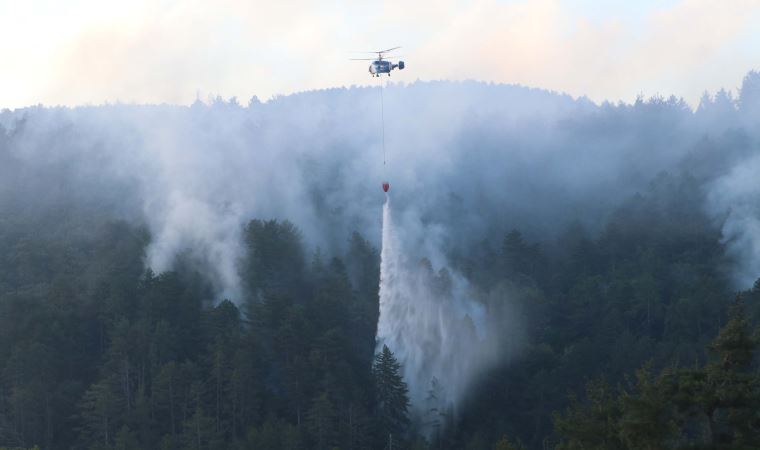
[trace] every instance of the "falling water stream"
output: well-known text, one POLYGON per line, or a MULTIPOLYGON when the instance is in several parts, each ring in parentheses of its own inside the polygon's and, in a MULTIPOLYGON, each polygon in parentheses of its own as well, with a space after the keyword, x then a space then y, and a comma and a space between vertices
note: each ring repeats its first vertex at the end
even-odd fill
POLYGON ((450 419, 477 375, 494 360, 496 346, 490 345, 486 327, 486 309, 483 304, 470 298, 468 283, 463 278, 444 269, 436 271, 427 260, 412 258, 403 251, 401 231, 394 226, 389 196, 387 194, 383 210, 381 269, 379 293, 380 312, 377 336, 378 350, 387 344, 402 365, 402 374, 409 387, 412 420, 418 425, 431 432, 431 427, 450 419))

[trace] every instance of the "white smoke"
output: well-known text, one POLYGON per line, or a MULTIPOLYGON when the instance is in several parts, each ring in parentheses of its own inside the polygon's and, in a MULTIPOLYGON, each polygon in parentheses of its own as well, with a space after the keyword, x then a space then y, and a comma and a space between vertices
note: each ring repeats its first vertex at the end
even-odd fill
POLYGON ((751 288, 760 275, 760 180, 757 175, 760 171, 760 156, 754 156, 736 166, 725 175, 716 180, 708 186, 708 209, 714 213, 718 219, 723 221, 722 228, 722 238, 728 255, 733 262, 731 273, 737 287, 741 289, 751 288))
POLYGON ((722 90, 712 99, 707 93, 703 99, 707 112, 703 114, 707 131, 715 144, 715 153, 712 159, 707 159, 710 163, 710 168, 715 174, 705 188, 707 194, 706 209, 721 227, 722 240, 730 266, 730 275, 737 289, 751 288, 760 276, 760 177, 760 150, 758 130, 760 130, 760 72, 752 71, 745 76, 737 100, 722 90))
MULTIPOLYGON (((518 321, 511 311, 498 309, 511 297, 508 289, 486 294, 473 292, 465 279, 454 271, 434 272, 449 265, 446 256, 467 253, 479 242, 500 242, 505 231, 515 228, 546 241, 576 220, 594 231, 623 200, 644 189, 659 172, 693 172, 707 195, 707 210, 721 227, 737 284, 747 287, 760 275, 760 150, 760 94, 760 75, 756 73, 742 89, 741 108, 725 92, 703 102, 696 114, 676 98, 639 100, 632 104, 594 104, 585 99, 525 87, 468 82, 417 82, 409 86, 391 85, 385 89, 385 137, 398 227, 394 227, 386 204, 382 254, 381 312, 378 337, 402 359, 418 420, 430 409, 427 400, 433 376, 440 382, 439 410, 457 404, 487 365, 510 358, 510 343, 519 342, 518 321), (417 263, 422 255, 432 261, 427 265, 417 263), (504 330, 518 334, 504 341, 504 330)), ((152 235, 145 262, 157 272, 171 268, 178 253, 192 255, 221 297, 244 300, 238 266, 244 247, 240 230, 249 219, 289 219, 302 230, 306 244, 339 256, 350 233, 356 230, 373 241, 381 234, 376 216, 383 171, 377 88, 356 87, 307 92, 244 105, 217 100, 191 106, 111 105, 71 108, 34 108, 0 112, 0 210, 12 203, 43 211, 57 204, 90 203, 104 214, 144 224, 152 235)))
MULTIPOLYGON (((242 250, 241 229, 249 219, 288 219, 299 227, 307 244, 339 256, 345 249, 346 237, 356 230, 377 244, 379 221, 375 220, 383 172, 378 88, 355 87, 301 93, 243 105, 218 99, 188 107, 165 105, 111 105, 71 108, 33 108, 0 112, 0 204, 11 201, 41 210, 60 200, 85 203, 98 196, 98 211, 144 224, 151 234, 146 264, 158 271, 170 269, 178 253, 195 257, 216 289, 216 297, 243 301, 238 266, 242 250)), ((741 111, 725 95, 701 104, 698 115, 676 99, 657 98, 632 104, 594 104, 585 99, 525 87, 468 82, 417 82, 411 85, 389 85, 384 92, 388 175, 393 183, 397 219, 404 231, 407 251, 428 257, 437 268, 446 266, 446 255, 467 253, 478 241, 499 242, 505 231, 516 227, 532 238, 550 239, 576 220, 591 230, 598 230, 623 200, 640 191, 661 171, 680 172, 683 161, 706 134, 718 143, 696 169, 702 183, 724 175, 719 169, 736 165, 725 156, 730 147, 756 155, 757 122, 750 106, 759 103, 743 93, 741 111)), ((724 234, 744 280, 758 274, 754 250, 747 245, 755 240, 752 195, 726 189, 733 181, 717 182, 710 213, 721 220, 731 211, 724 234)), ((753 189, 751 176, 742 189, 753 189)))

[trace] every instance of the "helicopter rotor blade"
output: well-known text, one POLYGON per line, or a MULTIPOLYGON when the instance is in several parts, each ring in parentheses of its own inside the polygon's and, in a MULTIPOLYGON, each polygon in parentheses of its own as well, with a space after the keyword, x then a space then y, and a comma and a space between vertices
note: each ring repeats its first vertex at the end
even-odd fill
POLYGON ((379 58, 380 57, 384 57, 384 54, 400 48, 402 47, 394 47, 389 49, 377 51, 352 51, 348 53, 354 53, 365 54, 369 53, 370 54, 377 54, 379 58))
POLYGON ((360 61, 372 61, 376 59, 372 58, 349 58, 349 60, 360 61))

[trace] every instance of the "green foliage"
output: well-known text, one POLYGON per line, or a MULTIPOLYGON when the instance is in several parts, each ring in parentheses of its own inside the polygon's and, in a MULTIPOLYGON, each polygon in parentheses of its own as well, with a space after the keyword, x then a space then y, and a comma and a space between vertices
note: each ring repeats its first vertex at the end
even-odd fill
POLYGON ((663 390, 661 381, 652 378, 650 367, 646 366, 636 372, 636 380, 632 387, 622 392, 619 399, 621 412, 618 424, 620 439, 630 448, 652 450, 666 448, 668 443, 672 441, 677 432, 677 424, 672 401, 662 394, 663 390))
POLYGON ((623 448, 623 443, 619 436, 615 425, 620 420, 621 414, 620 406, 611 387, 603 380, 597 380, 589 383, 586 389, 586 404, 574 402, 565 414, 556 416, 555 423, 557 433, 566 439, 556 447, 560 450, 590 449, 597 450, 615 448, 623 448))
MULTIPOLYGON (((760 283, 730 306, 732 292, 721 271, 724 255, 720 234, 697 206, 700 192, 692 176, 659 174, 647 191, 632 197, 595 230, 573 223, 557 237, 536 236, 536 230, 506 230, 502 237, 450 256, 454 270, 467 276, 473 292, 488 305, 489 315, 511 320, 490 332, 505 332, 504 353, 519 356, 482 374, 457 410, 440 403, 446 388, 432 379, 422 417, 411 417, 408 393, 399 362, 387 347, 375 355, 379 276, 379 252, 357 232, 349 237, 344 256, 318 251, 308 256, 299 230, 288 221, 251 221, 243 230, 245 244, 240 266, 246 296, 214 303, 212 289, 191 253, 179 255, 173 271, 157 273, 143 267, 148 234, 128 223, 102 221, 93 212, 64 213, 54 221, 33 221, 23 216, 0 219, 0 444, 10 448, 156 449, 367 449, 398 448, 443 449, 545 448, 572 449, 749 448, 757 442, 760 405, 753 326, 760 317, 760 283), (527 329, 524 343, 509 335, 518 324, 527 329)), ((431 289, 443 298, 452 293, 452 274, 446 269, 435 273, 428 260, 421 262, 431 289)))
POLYGON ((612 389, 601 381, 588 385, 585 403, 575 403, 562 415, 555 416, 556 433, 563 439, 557 449, 627 449, 750 448, 760 441, 760 374, 750 368, 758 342, 751 334, 742 299, 738 298, 730 311, 729 320, 709 346, 715 357, 713 361, 696 368, 666 368, 655 378, 646 366, 637 372, 636 381, 626 388, 612 389))
POLYGON ((408 411, 409 407, 408 388, 401 375, 401 366, 388 347, 384 345, 381 351, 376 355, 373 369, 378 425, 381 435, 387 435, 392 434, 400 437, 404 435, 409 425, 408 411))
POLYGON ((524 447, 520 444, 513 444, 507 437, 503 437, 491 448, 494 450, 524 450, 524 447))

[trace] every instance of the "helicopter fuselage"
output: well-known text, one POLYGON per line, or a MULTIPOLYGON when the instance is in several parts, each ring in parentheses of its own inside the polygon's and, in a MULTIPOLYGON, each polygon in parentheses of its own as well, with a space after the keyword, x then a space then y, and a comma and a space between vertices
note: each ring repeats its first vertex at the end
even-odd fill
POLYGON ((404 62, 399 60, 398 64, 394 64, 389 61, 384 60, 380 59, 372 62, 369 67, 369 72, 374 76, 378 76, 381 74, 387 74, 390 76, 391 71, 395 69, 404 69, 404 62))

